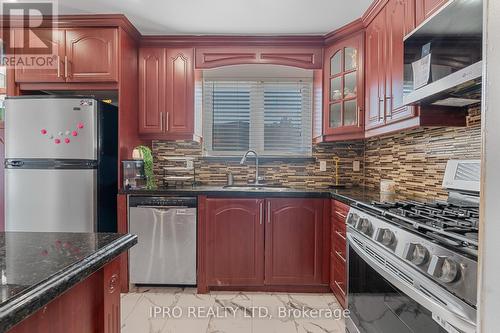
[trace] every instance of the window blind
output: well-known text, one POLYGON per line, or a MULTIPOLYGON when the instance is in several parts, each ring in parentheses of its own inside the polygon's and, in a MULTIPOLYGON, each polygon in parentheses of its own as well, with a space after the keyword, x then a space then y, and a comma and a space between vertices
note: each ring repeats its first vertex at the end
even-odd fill
POLYGON ((208 80, 204 82, 203 99, 203 129, 206 155, 224 156, 239 155, 249 149, 254 149, 262 156, 311 156, 312 146, 312 83, 306 80, 286 81, 238 81, 208 80))

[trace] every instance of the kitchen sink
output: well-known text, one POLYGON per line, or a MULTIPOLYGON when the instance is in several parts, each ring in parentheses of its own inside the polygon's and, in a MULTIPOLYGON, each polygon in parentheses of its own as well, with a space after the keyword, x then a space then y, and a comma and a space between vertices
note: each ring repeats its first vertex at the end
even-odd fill
POLYGON ((244 185, 229 185, 223 186, 223 189, 231 190, 246 191, 277 191, 275 192, 285 191, 290 189, 290 187, 279 185, 250 185, 246 184, 244 185))

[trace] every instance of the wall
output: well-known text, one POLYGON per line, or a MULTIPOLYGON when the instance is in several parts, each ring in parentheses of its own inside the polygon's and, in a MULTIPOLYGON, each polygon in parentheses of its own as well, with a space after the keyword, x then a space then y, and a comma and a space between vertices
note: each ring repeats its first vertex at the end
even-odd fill
MULTIPOLYGON (((275 161, 261 162, 260 173, 264 175, 268 183, 277 183, 300 188, 325 188, 334 184, 334 164, 332 158, 337 155, 340 159, 339 168, 340 179, 338 183, 346 185, 361 185, 363 181, 363 142, 352 142, 320 144, 313 146, 313 155, 314 159, 297 161, 275 161), (326 172, 319 171, 319 160, 327 160, 327 168, 326 172), (352 172, 354 159, 360 161, 361 166, 358 172, 352 172)), ((163 167, 176 166, 170 161, 166 161, 161 158, 168 156, 190 156, 196 158, 195 162, 197 175, 197 179, 205 185, 224 185, 226 181, 226 175, 230 170, 235 177, 235 183, 245 183, 249 179, 253 179, 255 174, 254 160, 250 157, 245 166, 239 165, 239 158, 228 161, 218 160, 218 161, 202 159, 202 145, 192 141, 153 141, 152 147, 154 159, 155 173, 158 179, 163 179, 163 167)))
POLYGON ((480 107, 469 109, 468 124, 467 128, 422 128, 400 132, 396 134, 368 139, 365 144, 365 186, 372 188, 378 188, 381 178, 397 181, 397 191, 417 197, 446 198, 447 194, 441 187, 446 164, 449 159, 480 159, 481 151, 481 126, 480 107))

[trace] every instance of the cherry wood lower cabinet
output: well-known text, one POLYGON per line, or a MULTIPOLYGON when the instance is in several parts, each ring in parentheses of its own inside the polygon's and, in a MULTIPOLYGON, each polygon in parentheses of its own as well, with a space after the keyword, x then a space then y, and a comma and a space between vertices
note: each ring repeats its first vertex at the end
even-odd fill
POLYGON ((52 301, 32 315, 22 321, 7 332, 12 333, 97 333, 119 333, 121 328, 120 321, 120 263, 118 258, 111 262, 63 294, 52 301))
POLYGON ((332 207, 331 236, 332 248, 330 256, 330 287, 332 291, 341 305, 346 309, 347 303, 346 295, 347 293, 347 279, 346 242, 346 218, 350 207, 339 201, 332 200, 332 207))
POLYGON ((264 281, 264 231, 263 210, 264 200, 260 199, 206 199, 206 216, 207 246, 206 250, 207 260, 207 284, 212 286, 229 285, 245 286, 254 285, 263 285, 264 281))
POLYGON ((328 199, 310 199, 286 198, 260 199, 207 198, 200 200, 199 243, 198 288, 199 292, 206 292, 211 289, 269 290, 284 291, 290 290, 315 291, 324 291, 328 284, 329 274, 328 268, 330 247, 329 236, 329 212, 330 207, 328 199))
POLYGON ((307 285, 322 284, 323 237, 323 213, 324 199, 294 199, 284 198, 266 200, 267 207, 265 232, 266 236, 265 252, 265 284, 270 285, 307 285))

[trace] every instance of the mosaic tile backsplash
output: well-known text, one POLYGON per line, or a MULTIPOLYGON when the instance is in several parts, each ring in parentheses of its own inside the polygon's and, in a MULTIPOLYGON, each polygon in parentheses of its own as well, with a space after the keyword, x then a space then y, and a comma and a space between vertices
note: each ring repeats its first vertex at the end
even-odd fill
MULTIPOLYGON (((335 184, 335 170, 334 157, 339 157, 339 184, 350 186, 362 185, 377 190, 381 179, 395 180, 398 192, 418 197, 446 198, 447 194, 441 187, 446 163, 449 159, 475 159, 480 158, 481 139, 480 108, 469 109, 468 127, 458 128, 420 128, 360 141, 317 144, 313 146, 313 161, 289 161, 261 162, 260 171, 267 183, 274 183, 299 188, 326 188, 335 184), (320 171, 320 161, 326 161, 326 171, 320 171), (359 162, 359 171, 353 171, 353 165, 355 161, 359 162)), ((219 161, 202 159, 202 144, 191 141, 153 141, 154 171, 160 182, 164 175, 164 167, 178 166, 178 162, 164 161, 164 157, 182 156, 193 157, 196 168, 197 178, 203 185, 226 185, 226 173, 232 172, 236 183, 245 183, 255 177, 254 159, 249 159, 246 165, 239 165, 239 160, 219 161)))
POLYGON ((469 114, 467 120, 468 126, 461 128, 422 128, 405 131, 393 135, 377 137, 366 140, 365 145, 365 157, 364 161, 365 173, 364 182, 366 187, 378 188, 381 179, 395 180, 397 186, 396 191, 417 197, 436 198, 446 199, 447 194, 441 187, 447 160, 452 159, 479 159, 481 152, 481 123, 480 108, 469 109, 469 114))
MULTIPOLYGON (((286 185, 297 188, 325 188, 335 184, 335 164, 333 159, 336 155, 339 159, 339 184, 354 186, 363 184, 363 153, 364 145, 362 141, 337 143, 318 144, 313 147, 313 161, 260 161, 260 175, 265 177, 266 183, 286 185), (320 171, 320 161, 326 161, 326 171, 320 171), (359 171, 353 171, 354 161, 358 161, 360 165, 359 171)), ((224 161, 226 160, 215 161, 202 158, 202 144, 191 141, 153 141, 152 146, 154 161, 154 172, 161 185, 161 180, 165 174, 163 168, 179 166, 179 162, 165 161, 164 157, 184 156, 195 158, 196 179, 204 185, 225 185, 228 171, 233 174, 235 183, 244 183, 255 178, 255 172, 254 159, 250 157, 245 165, 240 165, 238 160, 224 161)))

